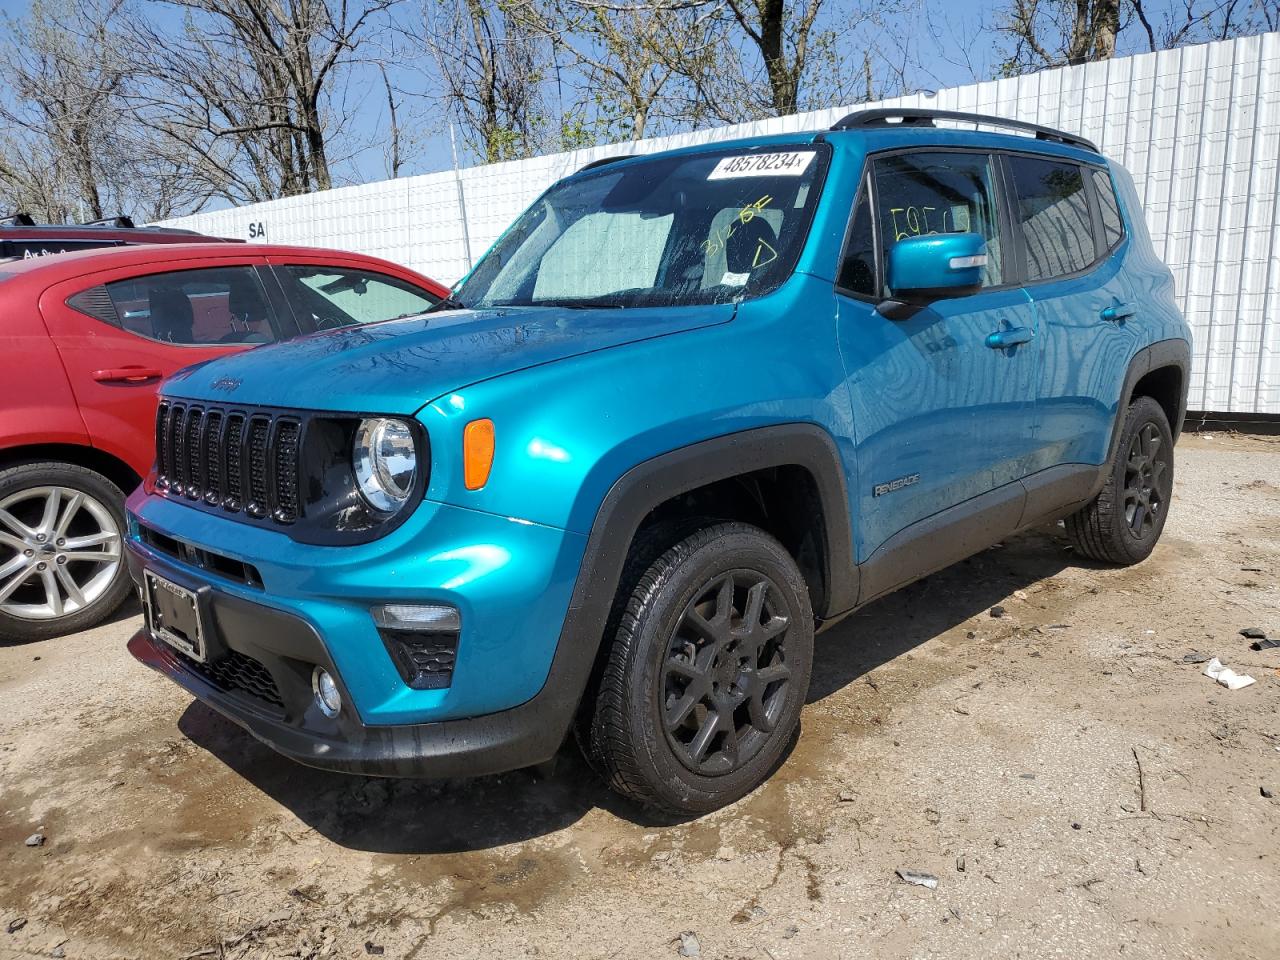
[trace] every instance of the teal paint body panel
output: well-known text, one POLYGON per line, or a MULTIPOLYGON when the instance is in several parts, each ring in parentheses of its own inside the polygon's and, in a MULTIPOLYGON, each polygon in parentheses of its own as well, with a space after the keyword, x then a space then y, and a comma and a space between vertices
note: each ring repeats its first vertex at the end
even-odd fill
MULTIPOLYGON (((627 186, 654 162, 694 173, 625 220, 627 235, 644 238, 688 205, 689 182, 734 195, 721 155, 778 154, 794 169, 707 219, 699 246, 666 240, 656 270, 692 302, 606 301, 630 290, 543 298, 536 276, 492 294, 525 248, 560 225, 552 187, 479 263, 457 295, 485 287, 479 306, 324 333, 192 368, 165 384, 164 397, 195 409, 299 421, 304 451, 330 419, 338 436, 360 417, 396 417, 419 428, 425 481, 400 514, 346 542, 304 542, 298 531, 337 496, 304 473, 297 494, 304 506, 296 526, 257 522, 160 491, 154 477, 129 499, 137 567, 158 564, 232 599, 295 617, 322 645, 315 663, 331 662, 360 724, 417 739, 419 727, 497 717, 487 729, 526 722, 518 709, 555 694, 560 712, 575 706, 582 689, 552 692, 568 622, 599 590, 611 597, 617 582, 600 582, 589 544, 599 539, 606 508, 630 472, 702 442, 770 427, 803 424, 829 438, 842 504, 825 503, 828 539, 847 537, 853 562, 864 564, 903 530, 1049 469, 1105 462, 1132 358, 1152 343, 1190 338, 1172 300, 1171 276, 1152 250, 1129 177, 1096 154, 1064 144, 1004 134, 888 127, 714 144, 608 164, 564 181, 599 186, 601 212, 627 203, 627 186), (967 295, 927 299, 895 314, 883 286, 890 259, 915 290, 981 283, 980 268, 940 266, 988 250, 980 235, 966 232, 921 240, 897 259, 875 255, 882 295, 868 296, 839 286, 852 209, 874 158, 913 149, 975 152, 1002 160, 1031 154, 1113 172, 1126 237, 1077 275, 1030 283, 1012 212, 1017 198, 1007 171, 995 176, 1005 280, 967 295), (383 604, 448 605, 461 620, 449 686, 414 690, 375 624, 371 610, 383 604), (493 463, 483 486, 470 490, 464 475, 464 430, 481 418, 494 423, 493 463), (786 267, 757 288, 753 271, 769 265, 769 251, 786 267), (239 582, 218 572, 250 564, 262 583, 239 582), (180 546, 179 554, 160 559, 146 530, 180 546)), ((318 722, 305 704, 286 703, 282 728, 305 734, 318 722)), ((598 245, 599 271, 630 269, 613 248, 598 245)), ((659 248, 634 239, 629 259, 639 263, 659 248)), ((264 468, 268 481, 286 470, 275 459, 264 468)), ((328 449, 329 467, 351 454, 328 449)))

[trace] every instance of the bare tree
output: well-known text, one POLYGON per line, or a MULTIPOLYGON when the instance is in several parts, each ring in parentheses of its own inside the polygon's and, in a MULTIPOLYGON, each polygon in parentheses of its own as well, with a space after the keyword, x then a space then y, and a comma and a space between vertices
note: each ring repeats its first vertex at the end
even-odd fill
POLYGON ((1153 51, 1213 40, 1222 40, 1280 29, 1280 0, 1184 0, 1181 4, 1156 12, 1148 11, 1145 0, 1127 0, 1131 5, 1149 51, 1153 51))
POLYGON ((770 107, 775 116, 795 113, 799 108, 802 84, 808 64, 811 36, 825 0, 803 0, 798 6, 785 0, 726 0, 730 12, 744 33, 758 49, 768 80, 771 96, 770 107))
POLYGON ((420 28, 409 32, 413 40, 429 52, 441 87, 440 98, 461 126, 464 142, 486 163, 534 155, 543 144, 542 137, 547 122, 543 110, 541 87, 549 54, 545 43, 529 29, 528 19, 517 14, 516 0, 422 0, 420 28))
POLYGON ((130 109, 129 94, 134 78, 134 64, 126 49, 128 37, 125 0, 36 0, 21 19, 6 18, 7 38, 0 46, 0 76, 9 87, 0 100, 0 206, 25 210, 48 222, 95 219, 124 213, 142 221, 160 218, 199 207, 208 197, 189 173, 187 165, 156 152, 130 109))
POLYGON ((1007 76, 1029 71, 1113 58, 1126 34, 1131 35, 1127 45, 1157 50, 1256 33, 1280 27, 1280 0, 1179 0, 1152 12, 1146 0, 1013 0, 1004 11, 996 29, 1012 41, 1000 71, 1007 76), (1141 42, 1133 35, 1141 31, 1141 42))
POLYGON ((186 12, 182 36, 171 36, 163 27, 141 16, 134 20, 137 54, 146 78, 134 100, 140 117, 162 139, 162 150, 189 157, 195 172, 214 192, 232 201, 259 200, 330 188, 334 184, 332 146, 342 131, 346 113, 330 109, 335 98, 343 98, 342 71, 356 62, 358 49, 379 17, 399 0, 162 0, 186 12))
POLYGON ((637 139, 674 127, 686 127, 707 115, 702 108, 708 101, 698 98, 695 80, 703 75, 718 46, 722 0, 617 0, 532 0, 519 9, 533 31, 547 40, 572 71, 573 102, 560 104, 568 115, 580 117, 603 137, 637 139))

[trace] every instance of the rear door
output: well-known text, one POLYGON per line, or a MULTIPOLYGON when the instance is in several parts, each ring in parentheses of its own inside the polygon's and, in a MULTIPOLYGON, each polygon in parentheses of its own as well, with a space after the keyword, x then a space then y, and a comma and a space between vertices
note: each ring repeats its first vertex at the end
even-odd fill
POLYGON ((1043 344, 1037 396, 1041 438, 1035 464, 1037 470, 1062 464, 1099 464, 1104 461, 1117 403, 1129 361, 1137 347, 1137 330, 1130 320, 1138 308, 1122 267, 1127 243, 1109 173, 1104 168, 1052 156, 1012 154, 1005 157, 1014 209, 1015 228, 1028 293, 1034 304, 1043 344))
POLYGON ((141 474, 151 463, 157 385, 183 367, 280 339, 283 332, 258 270, 263 261, 243 260, 176 270, 154 266, 121 268, 57 284, 40 296, 40 311, 61 358, 92 443, 124 459, 141 474))
POLYGON ((931 148, 874 156, 854 217, 837 290, 840 347, 849 379, 860 474, 858 559, 863 562, 891 537, 912 524, 1004 486, 1009 492, 1008 514, 1015 525, 1021 505, 1020 479, 1035 443, 1035 398, 1038 348, 1034 313, 1025 292, 1014 284, 1008 246, 1009 229, 998 161, 991 153, 931 148), (884 264, 891 246, 906 237, 947 232, 980 232, 986 239, 989 260, 983 289, 973 295, 939 300, 903 319, 889 319, 876 308, 885 297, 884 264), (1008 347, 988 342, 991 334, 1016 332, 1008 347))

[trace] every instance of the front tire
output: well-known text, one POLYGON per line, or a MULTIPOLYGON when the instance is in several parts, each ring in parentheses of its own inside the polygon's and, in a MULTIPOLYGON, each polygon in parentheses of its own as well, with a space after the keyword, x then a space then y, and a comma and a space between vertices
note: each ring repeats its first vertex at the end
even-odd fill
POLYGON ((123 557, 124 495, 116 485, 98 473, 77 465, 53 461, 17 465, 0 471, 0 641, 33 641, 87 629, 113 613, 130 593, 130 579, 123 557))
POLYGON ((1174 477, 1174 445, 1171 430, 1163 408, 1152 398, 1143 396, 1135 399, 1129 406, 1115 455, 1102 490, 1093 502, 1065 520, 1066 530, 1078 552, 1095 560, 1121 565, 1137 564, 1149 556, 1161 535, 1171 502, 1174 477))
POLYGON ((794 740, 808 689, 813 655, 813 618, 806 584, 793 559, 776 539, 756 527, 741 523, 719 523, 687 536, 652 562, 638 579, 621 613, 596 686, 584 738, 589 761, 615 791, 646 806, 677 816, 706 813, 736 801, 768 778, 794 740))

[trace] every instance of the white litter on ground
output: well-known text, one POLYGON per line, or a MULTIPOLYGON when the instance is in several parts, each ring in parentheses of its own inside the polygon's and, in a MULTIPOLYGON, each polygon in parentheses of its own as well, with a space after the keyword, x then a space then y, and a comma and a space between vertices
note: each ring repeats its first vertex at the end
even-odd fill
POLYGON ((1225 666, 1215 657, 1206 664, 1203 674, 1213 679, 1230 690, 1237 690, 1251 685, 1256 682, 1254 678, 1250 676, 1238 674, 1230 668, 1225 666))

